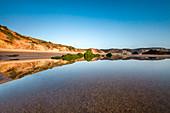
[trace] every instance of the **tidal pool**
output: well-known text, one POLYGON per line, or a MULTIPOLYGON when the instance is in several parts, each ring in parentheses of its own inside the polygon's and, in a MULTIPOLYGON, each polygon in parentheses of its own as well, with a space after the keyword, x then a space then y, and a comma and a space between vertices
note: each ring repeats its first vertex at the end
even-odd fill
MULTIPOLYGON (((61 63, 59 65, 52 63, 55 66, 48 68, 37 68, 36 65, 44 65, 41 63, 31 63, 35 65, 33 70, 35 71, 35 68, 40 70, 35 73, 28 76, 1 84, 0 85, 0 112, 3 113, 80 113, 105 113, 109 112, 122 113, 169 113, 170 111, 170 59, 166 59, 162 60, 156 60, 152 61, 144 60, 98 60, 91 62, 84 61, 80 61, 73 63, 64 62, 69 65, 64 65, 61 63)), ((46 67, 51 66, 51 64, 45 63, 46 67)), ((23 71, 28 69, 23 68, 19 71, 23 71)), ((19 63, 16 68, 20 66, 19 63)))

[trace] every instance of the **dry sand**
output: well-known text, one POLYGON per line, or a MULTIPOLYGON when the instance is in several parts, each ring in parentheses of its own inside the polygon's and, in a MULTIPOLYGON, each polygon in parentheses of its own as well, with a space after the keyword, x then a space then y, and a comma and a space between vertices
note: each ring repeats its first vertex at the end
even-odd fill
MULTIPOLYGON (((47 51, 44 51, 30 50, 13 49, 0 49, 0 60, 4 60, 17 59, 30 59, 45 58, 50 58, 54 56, 62 56, 64 54, 68 54, 68 53, 72 54, 76 54, 79 52, 63 52, 49 51, 51 50, 47 51), (7 55, 15 55, 15 54, 19 56, 15 57, 10 57, 7 55)), ((127 57, 157 57, 166 58, 170 58, 170 55, 122 55, 120 56, 127 57)), ((101 55, 103 55, 102 53, 101 55)))

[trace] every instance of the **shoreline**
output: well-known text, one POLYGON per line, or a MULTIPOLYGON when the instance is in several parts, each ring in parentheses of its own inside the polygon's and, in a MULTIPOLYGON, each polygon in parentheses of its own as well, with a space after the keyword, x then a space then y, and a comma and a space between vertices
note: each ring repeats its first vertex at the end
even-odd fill
POLYGON ((43 51, 29 50, 23 51, 25 50, 16 50, 0 49, 0 61, 3 60, 10 60, 15 59, 13 60, 17 59, 15 60, 22 59, 33 59, 46 58, 50 58, 56 56, 62 56, 62 55, 70 53, 71 54, 76 54, 79 52, 57 52, 51 51, 53 52, 49 51, 43 51), (11 56, 11 57, 8 55, 19 55, 15 57, 11 56))
MULTIPOLYGON (((18 50, 14 49, 16 50, 10 49, 11 50, 7 49, 0 49, 0 61, 5 60, 13 60, 28 59, 38 59, 42 58, 42 59, 46 58, 50 58, 56 56, 62 56, 62 55, 70 53, 71 54, 76 54, 79 52, 60 52, 48 51, 44 51, 28 50, 18 50), (19 55, 15 57, 9 57, 9 55, 19 55)), ((155 57, 166 58, 170 58, 170 55, 155 55, 151 54, 149 55, 120 55, 118 56, 125 57, 155 57)), ((105 55, 103 52, 102 54, 98 53, 101 55, 105 55)), ((114 56, 116 56, 115 54, 114 56)))

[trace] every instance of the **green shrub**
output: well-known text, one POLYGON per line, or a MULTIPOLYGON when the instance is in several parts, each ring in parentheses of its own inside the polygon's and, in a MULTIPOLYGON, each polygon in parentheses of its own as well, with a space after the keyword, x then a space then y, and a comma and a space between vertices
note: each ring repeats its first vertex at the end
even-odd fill
POLYGON ((15 79, 16 77, 22 73, 23 72, 18 72, 18 73, 14 71, 11 73, 10 74, 10 78, 15 79))
POLYGON ((10 37, 5 37, 8 39, 12 41, 14 39, 10 37))
POLYGON ((108 57, 112 57, 113 56, 112 53, 107 53, 106 56, 108 57))
POLYGON ((16 68, 11 68, 6 71, 7 72, 14 71, 15 69, 16 68))
POLYGON ((75 55, 69 54, 63 55, 60 57, 61 56, 51 57, 53 59, 61 59, 69 61, 75 60, 83 57, 83 54, 81 53, 79 53, 75 55))
POLYGON ((9 30, 6 26, 2 26, 5 30, 9 30))
POLYGON ((75 48, 71 46, 66 47, 71 51, 71 50, 75 50, 75 48))
POLYGON ((32 42, 32 43, 37 44, 39 44, 37 42, 33 41, 32 42))
POLYGON ((15 32, 17 36, 18 36, 24 39, 31 40, 32 41, 32 39, 31 39, 28 37, 27 37, 15 32))
POLYGON ((82 53, 79 53, 77 54, 81 59, 84 55, 82 53))
POLYGON ((94 57, 94 55, 90 50, 86 50, 88 51, 84 54, 84 58, 88 61, 91 61, 94 57))
POLYGON ((59 56, 53 57, 50 58, 54 59, 61 59, 69 61, 75 60, 83 57, 84 55, 84 57, 87 61, 91 61, 94 57, 98 57, 101 55, 98 54, 94 55, 90 50, 86 50, 88 51, 83 55, 82 53, 79 53, 75 55, 70 54, 62 55, 60 58, 59 56))
POLYGON ((6 42, 10 44, 12 44, 12 41, 4 40, 6 42))
POLYGON ((102 57, 105 57, 105 55, 102 55, 102 57))
POLYGON ((19 40, 21 39, 15 36, 10 32, 8 30, 4 30, 0 29, 0 31, 4 33, 6 35, 11 38, 15 38, 15 39, 19 40))
POLYGON ((40 43, 47 43, 49 42, 43 41, 40 43))
POLYGON ((15 55, 6 55, 9 57, 16 57, 20 55, 17 54, 13 54, 15 55))
POLYGON ((51 57, 51 59, 61 59, 61 57, 59 56, 54 56, 56 57, 51 57))
POLYGON ((62 55, 62 59, 65 60, 70 61, 75 60, 79 58, 81 58, 77 55, 65 54, 67 55, 62 55))
POLYGON ((95 54, 94 57, 100 57, 100 54, 95 54))

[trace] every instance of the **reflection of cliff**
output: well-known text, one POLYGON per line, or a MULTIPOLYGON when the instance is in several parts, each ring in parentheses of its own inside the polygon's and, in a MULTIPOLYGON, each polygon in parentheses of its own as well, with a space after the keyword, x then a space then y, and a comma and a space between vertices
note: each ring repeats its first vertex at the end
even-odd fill
MULTIPOLYGON (((21 78, 25 76, 25 75, 29 75, 34 73, 42 71, 53 68, 54 67, 56 67, 68 64, 74 63, 76 61, 68 62, 70 61, 60 60, 44 59, 38 59, 36 60, 27 60, 11 61, 5 61, 0 63, 0 72, 4 74, 5 76, 9 78, 10 79, 5 79, 7 80, 11 80, 21 78)), ((4 79, 0 79, 0 82, 5 81, 4 79)), ((6 77, 2 77, 0 78, 4 78, 6 77)))
MULTIPOLYGON (((12 80, 21 78, 27 75, 28 75, 42 71, 56 67, 64 65, 71 64, 77 61, 81 61, 85 60, 84 57, 83 58, 75 60, 76 61, 70 61, 59 59, 60 60, 46 59, 42 59, 26 60, 8 61, 4 61, 0 62, 0 83, 6 82, 12 80)), ((166 58, 154 57, 132 57, 118 56, 114 56, 110 58, 106 57, 96 57, 92 59, 92 61, 99 60, 127 60, 131 59, 140 60, 162 60, 166 58)))

